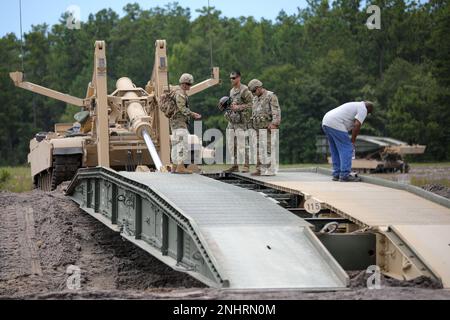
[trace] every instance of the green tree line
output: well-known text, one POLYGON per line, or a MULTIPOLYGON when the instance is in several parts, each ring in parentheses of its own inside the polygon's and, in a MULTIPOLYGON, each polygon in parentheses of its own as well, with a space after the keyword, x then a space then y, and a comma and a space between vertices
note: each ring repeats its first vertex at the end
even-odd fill
MULTIPOLYGON (((226 128, 225 120, 216 107, 218 99, 229 92, 229 71, 236 69, 242 70, 244 84, 256 77, 262 80, 267 88, 278 95, 283 113, 280 154, 283 164, 316 161, 316 136, 321 134, 321 120, 327 111, 349 101, 374 100, 377 104, 376 114, 364 125, 363 133, 393 137, 411 143, 428 145, 427 153, 420 159, 439 161, 450 159, 450 4, 448 0, 433 0, 423 4, 413 1, 395 0, 371 1, 381 8, 381 30, 369 30, 365 24, 370 15, 365 11, 368 5, 356 0, 309 0, 307 7, 290 16, 281 10, 275 21, 244 16, 237 18, 227 18, 217 9, 204 7, 193 20, 190 9, 174 3, 145 10, 137 4, 126 4, 122 17, 111 9, 105 9, 89 16, 79 30, 68 29, 64 15, 58 24, 51 26, 45 24, 33 26, 32 30, 24 35, 23 54, 26 80, 83 98, 92 75, 94 40, 105 40, 107 44, 108 72, 108 85, 111 93, 118 78, 128 76, 139 86, 145 86, 151 75, 154 59, 154 44, 157 39, 167 39, 168 45, 171 83, 175 83, 181 73, 191 72, 198 81, 209 77, 211 64, 210 43, 213 49, 213 65, 221 67, 222 85, 192 97, 192 108, 203 114, 206 128, 226 128)), ((21 41, 15 34, 7 34, 0 39, 0 165, 15 165, 25 163, 30 138, 40 131, 51 131, 55 122, 70 122, 78 108, 15 88, 8 76, 9 71, 21 70, 21 41)))

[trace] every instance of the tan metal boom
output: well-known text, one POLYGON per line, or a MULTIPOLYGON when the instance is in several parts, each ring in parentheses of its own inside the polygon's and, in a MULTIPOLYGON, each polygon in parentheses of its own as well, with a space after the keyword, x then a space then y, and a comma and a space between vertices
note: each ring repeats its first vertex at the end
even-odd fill
POLYGON ((32 92, 65 102, 69 104, 81 107, 85 106, 85 100, 66 94, 34 84, 34 83, 23 81, 23 72, 10 72, 10 77, 13 81, 16 86, 32 92))
POLYGON ((188 96, 192 96, 209 88, 218 85, 220 82, 219 73, 219 69, 218 67, 214 67, 212 71, 212 78, 209 79, 195 85, 188 91, 188 96))

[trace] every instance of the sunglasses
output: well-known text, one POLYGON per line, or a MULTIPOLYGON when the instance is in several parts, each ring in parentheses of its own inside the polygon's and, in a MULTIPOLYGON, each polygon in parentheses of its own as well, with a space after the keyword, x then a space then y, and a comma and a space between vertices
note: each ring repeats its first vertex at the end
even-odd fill
POLYGON ((257 92, 256 91, 259 89, 257 88, 253 90, 251 90, 252 95, 253 94, 257 92))
POLYGON ((230 80, 236 80, 238 78, 234 77, 230 77, 230 80))

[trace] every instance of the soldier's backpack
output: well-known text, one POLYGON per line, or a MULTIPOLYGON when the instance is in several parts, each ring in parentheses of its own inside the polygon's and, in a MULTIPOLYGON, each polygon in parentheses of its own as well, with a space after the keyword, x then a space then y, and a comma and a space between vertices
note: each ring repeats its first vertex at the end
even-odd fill
POLYGON ((177 106, 175 94, 177 92, 173 91, 172 91, 164 93, 160 98, 159 101, 160 110, 164 113, 166 117, 170 119, 174 116, 177 111, 178 107, 177 106))

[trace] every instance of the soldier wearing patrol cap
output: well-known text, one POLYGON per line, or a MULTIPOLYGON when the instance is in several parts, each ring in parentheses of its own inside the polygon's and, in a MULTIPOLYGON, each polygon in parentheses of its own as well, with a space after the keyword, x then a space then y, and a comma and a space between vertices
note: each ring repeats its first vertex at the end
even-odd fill
POLYGON ((191 75, 186 73, 181 76, 179 81, 180 87, 176 90, 175 97, 177 108, 177 110, 170 120, 170 126, 172 134, 171 144, 172 144, 171 156, 173 165, 172 172, 179 174, 190 174, 193 172, 184 167, 187 162, 189 153, 188 138, 189 134, 188 129, 188 125, 191 119, 199 120, 203 117, 199 114, 191 111, 189 104, 189 98, 187 94, 194 82, 194 77, 191 75))
POLYGON ((281 111, 277 96, 272 92, 265 89, 262 82, 257 79, 253 79, 247 86, 254 96, 252 114, 253 128, 257 131, 258 143, 258 156, 256 172, 252 173, 253 176, 262 176, 260 175, 271 176, 276 175, 278 168, 278 163, 274 163, 274 159, 272 159, 272 146, 271 141, 274 130, 278 130, 281 123, 281 111), (261 164, 261 158, 263 154, 264 141, 263 136, 267 133, 267 141, 266 144, 268 160, 261 164))
MULTIPOLYGON (((230 74, 230 79, 232 86, 230 93, 231 103, 231 107, 229 111, 224 114, 229 123, 227 130, 233 130, 233 134, 227 134, 227 143, 229 152, 234 158, 234 163, 232 167, 224 172, 239 172, 238 159, 238 145, 236 137, 239 133, 236 130, 241 130, 245 132, 252 128, 252 122, 251 118, 253 97, 247 86, 241 84, 241 72, 236 70, 230 74)), ((250 171, 249 148, 248 138, 245 138, 245 150, 239 150, 239 153, 245 152, 245 162, 242 172, 246 173, 250 171)))

